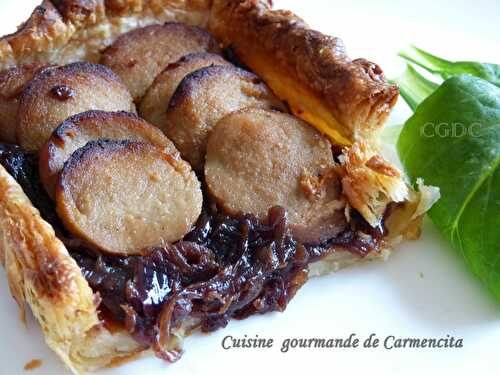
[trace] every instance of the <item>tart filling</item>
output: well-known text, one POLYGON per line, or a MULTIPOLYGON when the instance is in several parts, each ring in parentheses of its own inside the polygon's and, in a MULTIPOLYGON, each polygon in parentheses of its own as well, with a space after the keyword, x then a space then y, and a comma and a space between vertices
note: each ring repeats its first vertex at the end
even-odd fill
POLYGON ((251 214, 228 215, 210 199, 206 199, 203 210, 194 227, 179 241, 155 247, 144 247, 138 255, 118 256, 96 250, 86 242, 65 230, 52 201, 44 191, 38 176, 37 156, 18 147, 4 144, 0 146, 0 162, 19 183, 46 220, 52 225, 81 269, 83 275, 100 300, 100 315, 107 328, 127 330, 143 347, 152 347, 159 357, 172 361, 180 357, 182 346, 176 336, 182 336, 189 330, 199 327, 204 333, 225 327, 231 318, 242 319, 254 314, 261 314, 272 311, 283 311, 300 287, 307 281, 309 266, 334 252, 347 251, 359 257, 365 257, 371 252, 379 252, 386 230, 383 223, 377 227, 372 227, 353 209, 348 225, 343 216, 339 223, 343 228, 339 233, 319 243, 314 244, 298 241, 289 227, 286 209, 278 206, 272 207, 264 217, 258 218, 251 214))

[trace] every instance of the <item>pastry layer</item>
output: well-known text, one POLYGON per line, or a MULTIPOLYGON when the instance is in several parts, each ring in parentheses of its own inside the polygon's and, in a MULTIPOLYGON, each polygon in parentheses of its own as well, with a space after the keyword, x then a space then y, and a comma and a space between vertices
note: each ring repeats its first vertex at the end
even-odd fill
POLYGON ((237 57, 265 81, 279 97, 287 102, 295 115, 314 125, 317 129, 331 137, 336 143, 349 144, 355 140, 370 137, 381 126, 396 102, 398 95, 397 86, 388 83, 380 67, 374 63, 363 59, 352 60, 347 54, 341 39, 325 35, 309 28, 305 22, 290 11, 273 10, 266 1, 246 0, 237 1, 225 0, 215 0, 209 23, 209 30, 227 46, 230 46, 237 57))

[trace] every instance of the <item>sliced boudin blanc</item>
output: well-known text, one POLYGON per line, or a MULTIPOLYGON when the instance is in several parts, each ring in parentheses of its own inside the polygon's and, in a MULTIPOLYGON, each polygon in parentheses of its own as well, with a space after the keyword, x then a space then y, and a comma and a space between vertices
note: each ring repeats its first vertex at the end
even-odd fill
POLYGON ((201 212, 202 204, 202 194, 199 181, 193 171, 185 168, 162 148, 146 143, 127 141, 101 141, 91 141, 85 146, 74 152, 64 167, 56 188, 56 209, 66 228, 74 235, 85 240, 91 245, 100 250, 118 255, 140 254, 145 247, 158 246, 179 240, 189 231, 201 212))
POLYGON ((200 69, 186 76, 179 85, 170 101, 166 116, 166 124, 165 133, 174 143, 186 160, 190 162, 195 170, 203 170, 207 138, 211 130, 220 119, 231 112, 248 107, 272 108, 285 110, 285 106, 269 89, 259 78, 252 73, 233 66, 213 66, 200 69))
POLYGON ((153 83, 142 100, 139 112, 141 116, 152 124, 162 129, 165 129, 166 119, 166 113, 169 102, 178 85, 185 76, 201 68, 217 65, 233 65, 218 54, 204 52, 194 53, 182 57, 177 61, 168 65, 155 79, 153 83))
POLYGON ((42 64, 28 64, 9 69, 0 73, 0 141, 8 143, 16 143, 17 113, 21 94, 28 82, 33 78, 35 74, 47 65, 42 64))
POLYGON ((200 28, 180 23, 171 22, 163 25, 152 25, 133 30, 120 36, 115 42, 102 53, 101 63, 109 67, 121 77, 130 90, 135 101, 140 101, 155 78, 168 64, 176 61, 184 55, 195 52, 221 52, 218 43, 208 32, 200 28))
POLYGON ((344 203, 340 199, 340 186, 334 171, 334 162, 330 143, 313 128, 304 122, 288 114, 256 108, 251 108, 229 114, 217 123, 208 140, 205 169, 205 177, 209 193, 228 213, 233 215, 250 213, 264 220, 270 207, 281 206, 287 210, 289 222, 297 237, 304 242, 317 243, 328 239, 345 229, 344 203))
POLYGON ((93 109, 97 110, 114 111, 121 110, 135 112, 135 107, 128 89, 112 71, 105 66, 86 62, 79 62, 59 67, 46 68, 35 75, 22 94, 18 112, 18 122, 16 133, 18 143, 27 150, 37 151, 46 143, 54 129, 69 116, 93 109))
POLYGON ((179 154, 172 142, 158 129, 132 113, 125 112, 88 111, 71 117, 55 129, 48 141, 40 151, 39 167, 41 180, 49 195, 54 198, 55 185, 62 168, 73 152, 82 147, 90 141, 102 139, 139 141, 153 144, 165 148, 166 152, 179 159, 179 154))

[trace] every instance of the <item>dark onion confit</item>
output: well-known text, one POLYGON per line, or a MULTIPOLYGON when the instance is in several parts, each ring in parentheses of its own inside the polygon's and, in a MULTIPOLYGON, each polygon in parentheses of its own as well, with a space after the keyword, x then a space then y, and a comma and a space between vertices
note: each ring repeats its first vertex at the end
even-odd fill
POLYGON ((206 205, 195 227, 182 241, 159 248, 146 248, 140 256, 119 257, 102 254, 89 249, 77 239, 68 238, 55 212, 53 203, 43 190, 39 180, 36 157, 15 146, 0 145, 0 162, 20 184, 35 206, 39 208, 42 217, 53 225, 58 235, 65 243, 92 289, 100 295, 99 311, 105 324, 116 324, 127 329, 140 344, 152 347, 160 358, 170 361, 178 359, 181 352, 180 343, 175 340, 175 334, 187 322, 200 327, 202 331, 209 332, 226 326, 230 318, 243 319, 251 315, 284 310, 299 288, 307 281, 308 265, 326 255, 332 247, 340 247, 362 256, 377 249, 383 234, 383 228, 371 228, 358 213, 352 212, 351 222, 342 233, 320 245, 299 244, 288 229, 285 208, 271 207, 266 221, 261 221, 251 215, 230 217, 219 211, 215 205, 206 205))
POLYGON ((130 256, 125 258, 97 255, 84 248, 69 251, 80 267, 84 276, 93 290, 99 292, 101 303, 100 307, 104 312, 103 317, 124 325, 137 341, 146 346, 152 345, 158 335, 157 318, 165 301, 172 295, 182 290, 188 285, 210 279, 219 272, 219 267, 214 258, 214 254, 208 249, 195 243, 182 241, 162 248, 151 248, 144 251, 142 256, 130 256))
POLYGON ((269 210, 267 223, 261 223, 255 217, 248 215, 235 219, 216 212, 205 212, 196 228, 187 237, 212 248, 221 270, 211 279, 191 284, 168 298, 159 317, 159 334, 154 343, 156 352, 169 361, 175 360, 181 348, 170 346, 170 334, 180 327, 187 317, 194 318, 205 333, 226 326, 230 318, 242 319, 253 314, 284 310, 287 304, 307 279, 307 267, 309 256, 305 247, 294 240, 286 227, 286 211, 280 207, 274 207, 269 210))
POLYGON ((54 206, 44 189, 40 181, 38 170, 38 160, 35 154, 26 152, 19 146, 15 145, 0 143, 0 163, 15 180, 17 181, 33 204, 40 212, 42 217, 47 221, 53 225, 56 230, 60 228, 58 216, 55 211, 54 206))

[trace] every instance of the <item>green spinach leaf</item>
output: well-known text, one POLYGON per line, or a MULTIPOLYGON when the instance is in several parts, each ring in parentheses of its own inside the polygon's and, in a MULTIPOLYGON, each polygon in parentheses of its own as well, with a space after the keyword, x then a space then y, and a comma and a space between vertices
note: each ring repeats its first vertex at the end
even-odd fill
POLYGON ((413 183, 418 176, 424 178, 426 184, 437 186, 441 189, 441 197, 428 214, 444 236, 459 250, 471 270, 485 283, 500 301, 500 100, 500 89, 484 80, 468 75, 461 75, 447 80, 432 94, 417 107, 413 116, 407 120, 398 140, 397 147, 402 162, 413 183))
POLYGON ((464 61, 452 62, 433 55, 414 46, 412 46, 409 52, 401 52, 399 55, 405 59, 423 68, 432 73, 440 75, 444 79, 445 79, 462 74, 469 74, 481 78, 490 82, 499 87, 500 87, 500 65, 496 64, 482 63, 470 61, 464 61))

